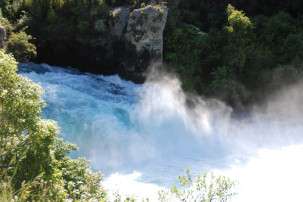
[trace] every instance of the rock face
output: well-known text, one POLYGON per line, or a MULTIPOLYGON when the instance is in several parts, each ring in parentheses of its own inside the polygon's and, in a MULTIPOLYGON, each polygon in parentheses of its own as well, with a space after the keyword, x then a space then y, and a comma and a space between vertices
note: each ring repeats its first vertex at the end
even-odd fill
POLYGON ((128 7, 122 7, 114 8, 110 13, 111 17, 110 22, 109 21, 111 35, 118 38, 118 39, 122 39, 121 38, 125 32, 126 26, 127 26, 130 13, 130 7, 126 6, 128 7))
POLYGON ((162 62, 163 42, 163 32, 165 27, 168 11, 166 6, 160 4, 158 5, 149 5, 140 9, 136 9, 131 12, 128 7, 123 7, 117 8, 112 11, 112 19, 110 23, 110 30, 112 35, 117 38, 113 42, 112 51, 120 54, 116 54, 115 58, 121 58, 120 63, 118 66, 119 72, 121 76, 139 83, 143 82, 145 78, 145 73, 147 69, 153 62, 158 64, 162 62))
POLYGON ((1 23, 0 25, 0 48, 3 48, 3 43, 6 37, 6 31, 4 27, 4 25, 3 27, 1 23))
POLYGON ((146 49, 151 55, 158 56, 162 56, 163 46, 163 33, 165 26, 167 15, 167 8, 163 6, 152 6, 150 5, 143 8, 134 10, 131 15, 128 21, 127 29, 126 38, 128 42, 136 47, 136 51, 140 53, 146 49))
POLYGON ((130 80, 137 83, 141 83, 145 81, 145 72, 151 64, 162 64, 163 40, 163 33, 168 13, 168 8, 160 1, 156 1, 142 8, 133 10, 130 6, 126 6, 114 8, 110 11, 110 20, 98 19, 94 22, 94 34, 88 35, 83 41, 75 40, 59 40, 54 43, 41 43, 38 47, 38 53, 37 62, 46 62, 52 65, 69 66, 75 67, 82 71, 108 75, 115 74, 119 74, 122 78, 130 80))

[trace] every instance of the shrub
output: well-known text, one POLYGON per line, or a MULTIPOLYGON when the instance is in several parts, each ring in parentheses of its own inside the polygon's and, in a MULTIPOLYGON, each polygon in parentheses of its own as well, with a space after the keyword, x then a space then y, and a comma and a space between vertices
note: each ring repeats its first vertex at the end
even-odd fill
POLYGON ((6 31, 6 34, 9 35, 13 30, 14 29, 11 23, 7 19, 3 17, 1 8, 0 10, 0 24, 1 24, 5 27, 6 31))
POLYGON ((163 190, 159 192, 159 201, 199 201, 203 202, 214 201, 226 201, 232 198, 236 194, 233 190, 236 184, 236 182, 229 179, 223 176, 219 176, 217 177, 212 173, 205 172, 203 175, 199 174, 196 178, 192 178, 188 168, 186 170, 186 176, 178 177, 181 185, 184 189, 178 189, 177 186, 173 186, 170 191, 163 190))
POLYGON ((165 38, 165 50, 164 57, 166 61, 170 62, 176 72, 180 75, 184 90, 193 91, 195 90, 195 86, 199 80, 198 74, 199 68, 201 64, 201 56, 203 52, 207 47, 207 39, 208 35, 201 31, 197 27, 193 25, 184 24, 180 27, 175 29, 171 35, 165 38))
POLYGON ((13 193, 19 196, 23 194, 23 180, 29 183, 28 191, 32 193, 25 196, 35 200, 39 200, 47 195, 48 199, 55 199, 61 195, 65 198, 67 193, 74 200, 89 197, 96 200, 100 200, 107 196, 100 183, 103 176, 99 173, 92 173, 88 166, 88 162, 84 158, 76 159, 71 159, 65 156, 73 150, 77 150, 76 146, 64 141, 58 137, 59 131, 59 127, 55 121, 41 118, 42 108, 46 106, 42 97, 43 91, 40 85, 36 84, 27 78, 17 74, 17 62, 12 56, 6 54, 0 49, 0 136, 0 181, 10 185, 9 194, 13 193), (45 187, 51 183, 56 186, 45 187), (33 186, 39 183, 39 186, 33 186), (43 178, 44 181, 39 181, 43 178))
POLYGON ((13 54, 18 61, 23 62, 27 62, 31 59, 32 59, 37 56, 35 55, 37 54, 35 45, 29 42, 29 41, 33 39, 33 37, 32 36, 27 34, 23 31, 19 31, 21 32, 15 33, 13 31, 9 37, 7 43, 7 51, 13 54))
POLYGON ((88 22, 84 20, 80 20, 78 23, 77 27, 79 30, 79 31, 83 33, 88 31, 90 26, 89 22, 88 22))
POLYGON ((16 20, 19 16, 20 13, 19 12, 22 6, 23 2, 22 0, 1 0, 0 3, 0 7, 2 11, 4 17, 10 20, 11 21, 16 21, 16 20))

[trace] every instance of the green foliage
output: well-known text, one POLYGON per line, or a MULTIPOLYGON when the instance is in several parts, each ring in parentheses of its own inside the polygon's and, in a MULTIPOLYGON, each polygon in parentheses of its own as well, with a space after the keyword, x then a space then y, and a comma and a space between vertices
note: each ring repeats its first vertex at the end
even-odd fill
POLYGON ((1 51, 0 56, 1 64, 0 75, 2 79, 0 81, 0 111, 1 125, 0 129, 1 141, 1 169, 11 167, 17 170, 15 178, 17 182, 20 186, 21 180, 25 180, 32 179, 40 174, 41 170, 46 171, 48 176, 51 172, 49 169, 48 164, 41 164, 40 160, 46 163, 51 159, 50 153, 45 150, 49 148, 49 143, 54 140, 54 136, 58 133, 58 126, 52 121, 43 120, 40 118, 41 108, 45 106, 44 102, 41 98, 43 91, 39 85, 35 84, 26 78, 16 74, 17 68, 17 62, 10 56, 1 51), (20 164, 24 167, 22 171, 18 169, 20 164))
MULTIPOLYGON (((19 190, 15 191, 14 187, 12 186, 13 178, 6 175, 0 183, 0 200, 3 201, 57 201, 91 201, 89 200, 98 201, 107 201, 106 194, 103 189, 98 189, 98 194, 91 194, 89 191, 90 187, 94 187, 94 184, 90 183, 85 185, 82 181, 72 182, 74 181, 67 182, 63 180, 57 181, 50 180, 46 181, 42 179, 37 178, 33 181, 29 181, 28 183, 22 182, 19 190), (75 186, 79 186, 78 190, 75 186)), ((90 178, 95 180, 99 180, 99 178, 94 178, 93 174, 90 178)))
POLYGON ((178 189, 177 186, 173 186, 169 191, 163 190, 159 192, 159 201, 199 201, 203 202, 214 201, 227 201, 231 199, 236 194, 233 189, 237 186, 235 181, 231 181, 230 179, 223 176, 219 176, 217 177, 212 173, 205 172, 203 175, 198 174, 196 178, 193 178, 190 173, 188 167, 186 170, 186 176, 179 176, 178 178, 183 189, 178 189))
POLYGON ((40 85, 34 83, 30 80, 17 74, 17 63, 13 57, 0 50, 0 136, 0 169, 2 173, 0 176, 0 182, 9 185, 6 189, 5 193, 1 191, 0 199, 7 196, 12 197, 12 192, 17 195, 23 196, 24 180, 30 184, 27 189, 31 194, 27 194, 27 198, 34 200, 47 199, 55 199, 68 196, 71 199, 91 199, 99 200, 104 199, 106 195, 100 183, 102 177, 101 173, 92 173, 88 167, 88 163, 84 158, 76 159, 71 159, 65 155, 78 148, 75 145, 65 142, 58 136, 59 132, 59 128, 56 122, 51 120, 42 119, 40 115, 45 104, 42 98, 43 91, 40 85), (42 177, 46 181, 53 184, 46 188, 47 184, 41 181, 39 187, 35 186, 42 177))
POLYGON ((1 11, 1 8, 0 10, 0 23, 5 27, 7 35, 9 35, 13 30, 14 29, 12 24, 10 23, 8 19, 3 17, 3 15, 1 11))
POLYGON ((235 74, 245 72, 245 67, 249 56, 251 52, 251 46, 253 38, 254 37, 251 29, 253 28, 252 24, 249 19, 249 18, 245 16, 243 12, 237 10, 229 4, 227 8, 228 20, 228 24, 225 28, 227 32, 222 31, 226 38, 226 43, 223 49, 223 64, 229 66, 235 74))
POLYGON ((180 76, 185 90, 190 90, 209 91, 213 92, 219 86, 227 79, 236 79, 242 81, 248 81, 247 77, 250 77, 252 71, 257 71, 259 67, 257 64, 253 64, 251 68, 247 68, 247 64, 251 61, 255 61, 252 58, 258 57, 259 52, 255 44, 254 45, 255 37, 253 31, 254 27, 249 18, 245 16, 243 12, 237 10, 229 4, 227 10, 228 20, 225 26, 220 30, 211 32, 208 34, 203 33, 196 27, 192 25, 183 26, 179 27, 172 31, 171 35, 165 37, 165 58, 173 67, 180 76))
POLYGON ((298 60, 301 56, 302 45, 301 41, 303 37, 303 31, 302 26, 299 25, 299 22, 294 19, 287 13, 283 12, 280 12, 276 15, 271 17, 259 16, 255 19, 258 26, 257 32, 258 40, 270 49, 274 57, 276 63, 280 63, 285 64, 298 60))
MULTIPOLYGON (((182 1, 168 0, 163 3, 169 7, 169 12, 164 34, 164 60, 169 70, 179 74, 185 90, 211 95, 215 95, 218 89, 226 83, 237 83, 250 91, 254 91, 266 84, 262 76, 264 72, 270 72, 280 65, 294 65, 297 69, 302 63, 303 44, 302 9, 303 4, 300 0, 290 1, 282 0, 277 2, 256 0, 248 1, 233 0, 229 1, 213 0, 195 1, 182 1)), ((27 32, 36 38, 34 42, 39 49, 58 50, 69 55, 71 50, 79 52, 80 47, 90 46, 90 42, 99 37, 110 38, 106 25, 109 18, 109 8, 129 4, 131 9, 143 7, 152 2, 145 0, 16 0, 2 0, 0 4, 3 14, 8 20, 0 16, 0 21, 7 29, 7 36, 14 32, 10 41, 10 49, 14 51, 15 57, 21 61, 30 61, 35 55, 34 47, 24 40, 20 41, 17 35, 24 35, 24 28, 28 26, 27 32), (21 49, 17 48, 19 44, 23 44, 21 49)), ((29 37, 27 41, 33 42, 29 37)))
POLYGON ((219 67, 215 70, 212 72, 211 73, 212 78, 213 76, 213 80, 211 84, 211 87, 215 87, 214 88, 218 86, 221 82, 226 80, 229 79, 235 79, 235 75, 233 71, 228 67, 226 66, 222 66, 224 67, 219 67))
POLYGON ((235 9, 232 5, 229 4, 227 7, 228 20, 229 26, 227 26, 227 29, 229 32, 238 31, 246 32, 248 28, 252 26, 252 24, 248 17, 247 18, 243 12, 244 11, 239 11, 235 9))
POLYGON ((298 64, 299 64, 302 62, 303 54, 303 33, 301 32, 297 32, 299 33, 289 33, 285 40, 284 39, 284 44, 281 48, 281 52, 283 52, 283 57, 282 55, 281 62, 283 63, 294 62, 298 64))
MULTIPOLYGON (((285 65, 291 64, 298 68, 302 65, 303 39, 303 32, 302 23, 294 18, 289 14, 285 12, 278 12, 272 16, 267 16, 259 15, 250 18, 245 15, 243 11, 238 10, 229 4, 226 10, 226 21, 222 20, 219 13, 217 11, 218 16, 204 16, 203 19, 220 19, 220 23, 214 22, 210 25, 196 23, 200 18, 194 14, 196 8, 208 9, 209 15, 212 15, 212 9, 213 4, 208 1, 201 3, 188 2, 180 2, 180 7, 172 11, 175 19, 179 20, 179 24, 185 21, 203 28, 208 27, 208 32, 202 46, 196 45, 200 43, 191 43, 190 38, 200 38, 198 33, 193 33, 194 37, 185 35, 189 31, 176 23, 170 23, 171 14, 169 15, 168 22, 165 34, 164 53, 165 59, 170 65, 172 70, 176 71, 180 76, 185 90, 196 90, 200 93, 216 96, 226 101, 233 106, 237 103, 243 103, 251 99, 251 94, 246 92, 258 90, 261 88, 265 89, 264 85, 268 85, 267 81, 263 78, 264 72, 276 72, 273 70, 281 64, 285 65), (189 40, 184 40, 182 36, 186 36, 189 40), (185 14, 188 12, 192 12, 192 14, 185 14)), ((219 2, 214 2, 219 7, 223 5, 219 2)), ((169 1, 168 4, 172 6, 175 5, 169 1)), ((237 6, 242 4, 235 3, 237 6)))
POLYGON ((13 22, 17 20, 20 14, 20 10, 22 6, 23 2, 22 0, 3 0, 1 1, 0 2, 0 6, 3 16, 13 22))
POLYGON ((260 39, 270 46, 275 45, 271 43, 282 41, 283 41, 283 38, 288 37, 286 36, 290 33, 297 32, 299 27, 296 21, 287 13, 283 12, 279 12, 278 14, 271 17, 259 16, 255 19, 258 25, 258 32, 260 39))
POLYGON ((0 13, 0 23, 5 26, 6 32, 6 39, 4 42, 4 47, 7 52, 12 53, 18 61, 25 62, 27 62, 32 59, 37 55, 36 48, 34 44, 30 42, 30 41, 34 40, 32 36, 27 34, 24 30, 27 28, 27 24, 29 20, 27 13, 23 12, 21 16, 17 21, 15 24, 10 23, 7 19, 3 17, 1 11, 0 13), (19 30, 21 31, 16 31, 19 30))
POLYGON ((172 35, 165 38, 165 52, 164 56, 166 60, 172 64, 178 74, 180 74, 182 82, 183 82, 183 86, 186 90, 193 91, 198 80, 197 73, 200 63, 200 58, 203 52, 206 48, 207 36, 208 35, 201 31, 196 26, 185 24, 184 23, 181 27, 177 28, 173 31, 172 35))
POLYGON ((15 57, 18 61, 23 62, 27 62, 31 59, 35 58, 36 54, 37 54, 35 45, 29 42, 29 41, 33 39, 32 36, 27 34, 23 31, 20 31, 17 33, 12 32, 8 39, 7 44, 7 51, 14 54, 15 57))
POLYGON ((128 3, 132 5, 133 8, 140 8, 145 7, 145 5, 150 1, 146 0, 130 0, 128 3))
POLYGON ((93 28, 97 20, 104 20, 109 18, 109 9, 104 0, 46 0, 42 1, 34 0, 26 0, 22 8, 30 15, 29 32, 34 36, 38 36, 35 41, 38 47, 49 47, 49 49, 53 49, 56 44, 60 43, 60 47, 64 46, 63 49, 69 49, 65 46, 83 45, 86 44, 94 38, 97 33, 97 31, 93 28))
POLYGON ((19 190, 17 191, 16 192, 13 186, 13 178, 7 175, 6 171, 5 171, 1 173, 0 190, 0 201, 12 201, 25 200, 29 197, 27 197, 30 192, 28 190, 30 186, 34 186, 34 183, 26 183, 24 180, 19 190))
POLYGON ((57 17, 53 9, 49 9, 51 10, 48 10, 47 19, 46 20, 51 23, 54 23, 55 22, 57 17))
POLYGON ((78 28, 80 32, 87 32, 88 31, 90 26, 89 22, 88 22, 84 20, 80 20, 77 26, 77 28, 78 28))

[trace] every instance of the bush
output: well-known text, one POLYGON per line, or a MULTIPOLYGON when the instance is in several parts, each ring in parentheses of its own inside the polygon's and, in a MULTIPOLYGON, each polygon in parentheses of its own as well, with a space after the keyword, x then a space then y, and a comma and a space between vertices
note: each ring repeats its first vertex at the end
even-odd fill
POLYGON ((13 54, 18 61, 23 62, 27 62, 36 57, 37 54, 35 45, 29 42, 29 41, 33 39, 31 35, 26 34, 24 31, 19 31, 21 32, 15 33, 13 31, 9 37, 7 43, 7 51, 13 54))
POLYGON ((3 16, 11 21, 16 21, 18 18, 20 14, 20 10, 22 6, 23 2, 22 0, 1 0, 0 3, 0 7, 2 11, 3 16))
POLYGON ((55 121, 43 119, 41 117, 42 108, 46 106, 42 97, 43 91, 40 85, 34 83, 30 80, 17 74, 17 62, 12 56, 6 54, 0 49, 0 145, 0 182, 5 182, 9 184, 15 195, 23 195, 24 180, 29 183, 27 190, 32 193, 27 196, 34 200, 40 200, 41 195, 45 198, 48 193, 48 199, 54 199, 60 195, 74 199, 87 198, 88 196, 93 199, 100 200, 106 196, 106 195, 100 183, 102 177, 101 173, 92 173, 88 167, 88 163, 84 158, 76 159, 71 159, 65 156, 73 150, 77 150, 76 146, 64 141, 58 137, 59 131, 59 127, 55 121), (58 186, 51 186, 46 189, 46 185, 51 183, 58 186), (33 186, 39 183, 39 187, 33 186), (44 182, 39 180, 43 178, 44 182))
POLYGON ((184 189, 178 189, 177 186, 173 186, 170 191, 163 190, 159 192, 159 201, 199 201, 203 202, 214 201, 227 201, 237 194, 233 190, 236 184, 236 182, 229 179, 223 176, 219 176, 217 177, 212 173, 205 172, 203 175, 198 174, 197 178, 192 178, 188 168, 186 170, 186 176, 178 177, 181 185, 184 189))
POLYGON ((227 26, 223 29, 223 33, 226 38, 226 43, 223 49, 223 64, 229 66, 235 74, 240 74, 243 72, 250 54, 250 46, 252 43, 253 35, 252 30, 253 26, 251 22, 248 17, 246 17, 242 11, 239 11, 230 5, 228 5, 227 10, 228 17, 228 21, 227 26))
POLYGON ((165 60, 171 64, 176 72, 180 75, 184 90, 194 91, 197 83, 199 80, 199 70, 201 63, 201 57, 203 52, 207 47, 207 34, 201 31, 197 27, 193 25, 184 24, 177 28, 173 31, 171 35, 165 38, 165 49, 164 56, 165 60))
POLYGON ((88 24, 90 23, 84 20, 80 20, 77 26, 77 27, 79 30, 79 31, 83 33, 89 31, 90 24, 88 24))
POLYGON ((7 19, 3 17, 1 9, 0 10, 0 24, 1 24, 5 27, 6 31, 6 34, 9 35, 13 30, 14 29, 11 23, 7 19))
POLYGON ((289 33, 284 42, 283 46, 281 47, 281 51, 283 54, 282 59, 281 57, 281 62, 285 64, 292 62, 299 63, 301 63, 303 59, 303 32, 300 32, 296 33, 289 33))

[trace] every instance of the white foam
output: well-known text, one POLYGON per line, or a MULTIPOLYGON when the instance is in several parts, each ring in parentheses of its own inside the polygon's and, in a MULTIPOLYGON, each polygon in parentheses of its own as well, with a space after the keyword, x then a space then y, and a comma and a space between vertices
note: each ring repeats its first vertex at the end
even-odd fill
POLYGON ((124 175, 117 173, 112 175, 105 179, 103 183, 104 187, 108 190, 108 194, 111 201, 115 201, 114 200, 118 194, 120 196, 123 202, 126 198, 134 198, 138 201, 146 201, 146 199, 149 199, 149 201, 157 201, 158 199, 158 191, 166 188, 162 187, 153 184, 140 182, 141 174, 142 173, 136 172, 131 173, 133 174, 124 175))
POLYGON ((303 150, 303 144, 299 145, 294 145, 286 147, 280 150, 273 150, 263 149, 258 152, 258 156, 251 159, 248 162, 245 166, 234 166, 231 170, 223 172, 226 175, 234 179, 238 179, 239 184, 237 188, 238 195, 231 201, 240 202, 269 202, 267 201, 283 202, 287 201, 296 202, 303 201, 302 189, 303 175, 303 162, 302 158, 303 150))
POLYGON ((182 91, 179 80, 173 77, 165 76, 149 81, 143 85, 138 85, 121 80, 118 76, 99 76, 91 74, 82 74, 75 70, 34 64, 22 64, 23 68, 27 69, 22 74, 31 78, 36 82, 40 82, 45 90, 45 99, 48 105, 44 112, 45 117, 57 120, 62 128, 62 135, 65 139, 77 144, 81 151, 73 156, 85 156, 92 161, 91 166, 96 170, 101 170, 106 176, 105 185, 114 190, 118 189, 124 194, 133 193, 142 199, 148 196, 156 198, 155 193, 161 187, 169 187, 177 183, 176 177, 184 174, 184 170, 188 165, 194 173, 213 170, 219 170, 234 179, 239 179, 238 196, 233 200, 238 201, 302 201, 300 194, 300 184, 303 180, 302 173, 303 168, 300 156, 303 152, 302 105, 303 101, 302 84, 293 86, 277 95, 264 106, 257 106, 254 113, 247 117, 236 119, 231 118, 231 109, 219 101, 206 99, 193 95, 188 95, 182 91))

